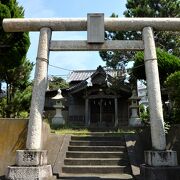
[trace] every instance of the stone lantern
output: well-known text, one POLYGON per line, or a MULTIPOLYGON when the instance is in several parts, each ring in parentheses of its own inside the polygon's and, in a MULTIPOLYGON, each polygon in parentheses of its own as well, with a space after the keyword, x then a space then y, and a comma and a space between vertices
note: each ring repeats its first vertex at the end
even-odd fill
POLYGON ((138 103, 140 99, 137 95, 135 90, 133 90, 132 93, 132 95, 129 99, 131 103, 131 106, 130 104, 129 108, 131 112, 131 115, 129 119, 129 126, 138 127, 136 126, 141 126, 141 120, 138 114, 139 108, 139 107, 138 103))
POLYGON ((52 119, 52 125, 61 125, 65 124, 65 121, 62 115, 62 111, 63 107, 62 102, 64 98, 61 93, 61 91, 59 88, 57 95, 52 98, 54 101, 55 99, 55 105, 52 107, 54 107, 56 111, 55 115, 52 119))

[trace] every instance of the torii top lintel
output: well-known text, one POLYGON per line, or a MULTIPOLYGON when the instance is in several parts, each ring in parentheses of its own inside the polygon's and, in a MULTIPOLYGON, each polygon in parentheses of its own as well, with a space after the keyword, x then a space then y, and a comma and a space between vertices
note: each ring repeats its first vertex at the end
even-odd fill
MULTIPOLYGON (((52 31, 86 31, 87 29, 87 18, 16 18, 10 19, 4 19, 3 22, 3 27, 6 32, 16 32, 35 31, 39 31, 42 27, 46 27, 51 28, 52 31)), ((104 29, 108 31, 140 31, 145 27, 151 27, 156 30, 161 31, 180 31, 180 18, 104 18, 104 29)))

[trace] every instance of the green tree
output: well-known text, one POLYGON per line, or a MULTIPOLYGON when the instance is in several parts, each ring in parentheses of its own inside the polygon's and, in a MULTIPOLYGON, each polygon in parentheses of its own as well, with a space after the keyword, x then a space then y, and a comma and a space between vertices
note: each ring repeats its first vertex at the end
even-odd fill
POLYGON ((29 84, 23 91, 18 89, 16 91, 14 94, 14 96, 12 100, 11 98, 11 103, 6 104, 6 98, 4 98, 0 99, 0 117, 10 117, 17 118, 15 117, 27 118, 29 114, 29 110, 31 97, 32 93, 32 83, 29 83, 29 84))
POLYGON ((0 44, 2 48, 4 47, 3 51, 1 51, 1 66, 5 65, 8 67, 13 67, 20 64, 22 59, 25 57, 30 44, 28 33, 8 33, 4 32, 2 26, 2 22, 3 18, 23 18, 24 16, 24 11, 22 7, 20 6, 17 5, 19 4, 15 1, 17 0, 9 0, 3 1, 1 0, 0 3, 0 32, 1 44, 0 44))
POLYGON ((0 40, 1 38, 0 47, 0 57, 1 61, 0 62, 0 80, 1 82, 5 81, 4 77, 4 73, 5 73, 10 69, 14 68, 22 64, 26 56, 30 43, 29 37, 28 33, 7 33, 3 31, 2 24, 2 20, 5 18, 23 18, 24 16, 24 12, 23 7, 19 6, 16 0, 0 0, 0 40))
MULTIPOLYGON (((157 53, 158 66, 159 72, 159 76, 161 84, 162 86, 166 79, 170 74, 175 72, 176 71, 180 70, 180 58, 177 57, 173 55, 166 52, 159 48, 158 47, 156 51, 157 53)), ((146 80, 145 72, 144 59, 144 53, 142 52, 137 52, 134 58, 135 62, 131 72, 137 79, 142 80, 146 80)))
MULTIPOLYGON (((127 9, 124 13, 125 17, 180 17, 180 1, 178 0, 168 1, 170 0, 128 0, 126 6, 127 9)), ((180 37, 179 39, 180 33, 178 32, 156 32, 155 30, 154 35, 155 33, 155 38, 156 46, 169 52, 179 57, 180 55, 180 37)), ((133 60, 134 53, 130 52, 126 53, 117 51, 109 51, 107 52, 101 52, 100 55, 104 61, 106 61, 107 66, 115 67, 117 66, 119 61, 124 61, 125 59, 125 63, 126 65, 127 61, 133 60)), ((131 32, 106 32, 105 37, 110 40, 113 39, 122 40, 126 39, 127 40, 142 39, 142 35, 140 31, 136 32, 129 31, 131 32)), ((117 17, 117 15, 113 14, 112 13, 112 17, 117 17)))
POLYGON ((170 100, 169 105, 171 107, 169 107, 171 121, 178 123, 180 122, 180 71, 177 71, 168 76, 165 82, 166 87, 167 87, 170 100))
MULTIPOLYGON (((4 18, 24 18, 24 10, 22 6, 19 6, 16 0, 0 0, 0 40, 1 38, 0 47, 0 83, 5 82, 7 85, 7 97, 0 100, 1 106, 1 116, 6 117, 11 117, 11 116, 15 117, 21 109, 18 105, 24 100, 23 95, 26 91, 27 86, 29 86, 29 79, 30 73, 33 67, 33 64, 29 62, 26 58, 26 54, 28 50, 30 44, 29 35, 28 33, 7 33, 3 31, 2 22, 4 18)), ((26 109, 28 107, 22 106, 22 108, 26 109)))
MULTIPOLYGON (((168 1, 170 0, 128 0, 126 6, 127 10, 123 14, 127 17, 180 17, 180 1, 178 0, 168 1)), ((179 36, 180 34, 177 32, 156 32, 155 30, 155 36, 156 46, 167 51, 169 51, 173 54, 177 56, 179 56, 180 54, 179 50, 180 44, 180 40, 179 36)), ((137 32, 130 32, 130 35, 135 37, 137 36, 137 32)), ((141 33, 138 34, 141 35, 141 33)))
POLYGON ((7 86, 6 91, 7 89, 7 97, 0 100, 1 106, 1 111, 5 111, 1 113, 0 114, 3 117, 19 117, 19 113, 22 111, 26 111, 27 112, 29 111, 30 101, 31 94, 32 84, 29 80, 30 74, 33 67, 33 64, 29 62, 29 60, 24 59, 23 63, 17 67, 16 68, 8 69, 6 73, 4 74, 4 78, 7 86))
POLYGON ((149 123, 150 116, 149 118, 150 115, 149 114, 149 109, 148 108, 144 108, 146 107, 142 104, 141 103, 139 108, 140 112, 140 118, 141 118, 143 123, 145 124, 149 123))
MULTIPOLYGON (((100 55, 102 59, 102 60, 106 62, 106 66, 110 67, 114 69, 123 69, 128 62, 128 58, 129 60, 131 57, 132 52, 122 51, 102 51, 101 50, 100 55)), ((126 32, 122 31, 113 31, 111 32, 105 31, 105 40, 127 40, 126 35, 125 37, 126 32)), ((113 18, 117 18, 119 16, 114 13, 110 16, 113 18)))
POLYGON ((61 89, 69 87, 68 86, 68 85, 64 79, 60 77, 55 76, 51 76, 53 77, 49 78, 49 88, 50 90, 61 89))
POLYGON ((29 84, 30 73, 31 73, 33 67, 33 63, 26 59, 24 59, 22 63, 18 66, 14 68, 8 69, 3 75, 5 83, 6 81, 7 89, 7 103, 11 102, 11 101, 15 94, 17 90, 23 91, 29 84))

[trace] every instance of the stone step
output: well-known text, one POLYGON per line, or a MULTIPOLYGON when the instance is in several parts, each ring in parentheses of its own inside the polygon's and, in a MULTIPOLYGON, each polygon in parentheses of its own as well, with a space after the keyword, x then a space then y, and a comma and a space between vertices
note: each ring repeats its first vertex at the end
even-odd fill
POLYGON ((123 152, 127 149, 126 148, 125 146, 69 146, 68 149, 68 151, 119 151, 123 152))
POLYGON ((121 141, 73 141, 75 140, 69 142, 70 147, 71 146, 121 146, 125 145, 125 142, 121 141))
POLYGON ((111 174, 113 173, 109 174, 87 174, 89 173, 84 174, 80 174, 66 173, 62 173, 60 177, 57 179, 66 180, 133 180, 133 177, 131 175, 123 173, 119 174, 111 174))
POLYGON ((122 152, 108 152, 110 151, 106 152, 104 151, 102 152, 94 152, 90 151, 92 152, 86 151, 88 152, 78 151, 80 152, 76 151, 69 151, 67 152, 66 153, 66 157, 69 158, 119 158, 126 157, 126 154, 122 152))
POLYGON ((72 135, 71 140, 76 141, 124 141, 124 136, 73 136, 72 135))
POLYGON ((92 179, 102 180, 109 179, 113 180, 117 179, 118 180, 133 179, 131 175, 131 170, 125 144, 124 136, 105 136, 102 134, 94 134, 93 136, 89 135, 90 136, 71 136, 71 140, 69 143, 68 150, 66 153, 66 157, 64 160, 64 165, 62 168, 62 174, 61 172, 62 177, 59 179, 75 179, 79 180, 92 179), (123 176, 125 172, 127 176, 123 176))
POLYGON ((73 158, 67 158, 64 160, 64 164, 67 165, 78 165, 76 166, 81 165, 79 166, 86 165, 92 166, 95 165, 100 165, 104 166, 102 165, 108 166, 106 165, 111 166, 120 165, 122 166, 129 165, 129 163, 128 159, 124 158, 106 158, 96 159, 98 158, 91 159, 75 158, 77 159, 73 158))
POLYGON ((111 173, 129 173, 130 171, 129 167, 125 166, 96 166, 98 165, 94 166, 74 166, 70 165, 72 166, 63 166, 62 168, 62 172, 65 173, 73 173, 77 174, 81 173, 79 174, 88 173, 102 173, 106 174, 111 173))

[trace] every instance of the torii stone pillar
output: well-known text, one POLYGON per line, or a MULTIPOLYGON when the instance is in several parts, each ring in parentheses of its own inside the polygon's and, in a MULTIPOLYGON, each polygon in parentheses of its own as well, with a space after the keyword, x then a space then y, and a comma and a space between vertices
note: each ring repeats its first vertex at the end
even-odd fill
POLYGON ((152 144, 153 150, 145 151, 145 164, 147 165, 141 165, 141 173, 144 179, 149 180, 160 180, 166 178, 168 179, 170 177, 166 177, 168 173, 167 172, 172 169, 169 167, 177 166, 177 156, 176 151, 166 150, 166 140, 165 136, 164 123, 162 105, 160 87, 158 67, 157 62, 157 58, 153 31, 151 27, 145 27, 143 30, 144 52, 144 58, 146 74, 147 85, 150 115, 151 133, 152 144), (167 168, 164 167, 166 166, 167 168))
POLYGON ((45 92, 47 88, 47 75, 49 55, 49 47, 51 36, 51 28, 41 28, 40 31, 39 43, 37 57, 36 62, 35 79, 34 83, 31 103, 29 123, 28 126, 28 132, 26 146, 27 150, 17 150, 16 159, 16 166, 8 166, 8 172, 6 176, 9 179, 25 179, 29 180, 42 179, 46 178, 47 179, 52 179, 52 170, 51 165, 47 165, 47 150, 41 150, 42 146, 42 114, 44 106, 45 96, 45 92))
POLYGON ((151 133, 152 143, 152 147, 156 150, 165 150, 166 146, 166 143, 164 125, 163 114, 161 96, 160 88, 159 75, 157 61, 156 51, 154 39, 153 31, 151 27, 145 27, 143 30, 144 50, 144 59, 145 65, 146 77, 148 93, 148 97, 150 113, 151 133))
POLYGON ((35 73, 33 90, 31 104, 30 113, 30 117, 28 127, 28 134, 27 138, 26 147, 28 149, 37 149, 35 150, 41 149, 41 138, 42 118, 42 114, 44 107, 45 96, 45 92, 47 88, 47 73, 48 69, 49 53, 49 45, 51 36, 51 32, 50 28, 42 28, 40 31, 39 43, 37 56, 36 63, 36 68, 35 73))

